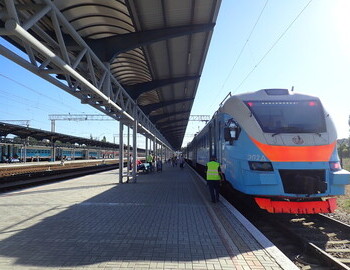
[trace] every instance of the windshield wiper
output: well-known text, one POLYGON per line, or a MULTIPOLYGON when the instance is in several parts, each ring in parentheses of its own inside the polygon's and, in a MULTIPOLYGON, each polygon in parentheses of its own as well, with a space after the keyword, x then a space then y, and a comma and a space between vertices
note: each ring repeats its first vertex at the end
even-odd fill
POLYGON ((273 134, 272 133, 272 137, 273 137, 282 133, 291 133, 289 132, 296 133, 301 132, 301 130, 297 127, 283 127, 285 128, 280 128, 279 131, 273 134))
MULTIPOLYGON (((294 132, 292 133, 310 133, 318 135, 320 138, 322 135, 322 134, 318 132, 309 132, 301 130, 300 131, 294 132)), ((285 132, 280 131, 282 132, 277 132, 272 134, 271 136, 273 137, 280 134, 284 133, 288 133, 288 131, 283 131, 285 132)))
POLYGON ((278 132, 271 135, 273 137, 282 133, 283 132, 278 132))

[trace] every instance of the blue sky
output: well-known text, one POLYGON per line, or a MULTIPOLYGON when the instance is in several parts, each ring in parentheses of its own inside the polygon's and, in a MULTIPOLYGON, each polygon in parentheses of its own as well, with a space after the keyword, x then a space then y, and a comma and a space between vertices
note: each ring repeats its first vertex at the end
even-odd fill
MULTIPOLYGON (((349 137, 348 119, 350 114, 350 31, 350 0, 295 0, 291 1, 271 0, 231 0, 223 1, 219 14, 194 104, 191 114, 213 114, 218 108, 220 103, 229 92, 235 94, 254 91, 267 88, 286 88, 291 89, 294 85, 294 91, 319 97, 335 122, 339 138, 349 137)), ((191 122, 187 129, 187 134, 193 134, 204 125, 191 122)))
MULTIPOLYGON (((276 0, 223 0, 210 46, 191 114, 212 114, 217 110, 220 103, 229 92, 236 94, 268 88, 290 88, 294 86, 294 91, 320 97, 324 106, 330 113, 335 123, 339 138, 349 137, 348 119, 350 114, 350 0, 299 0, 286 1, 276 0)), ((31 127, 50 130, 49 114, 82 113, 100 114, 100 112, 87 105, 83 105, 74 97, 0 56, 0 119, 20 119, 31 120, 31 127)), ((113 142, 113 135, 119 133, 117 121, 93 122, 65 122, 57 121, 55 131, 76 136, 101 138, 106 135, 108 141, 113 142)), ((204 124, 197 122, 189 122, 184 142, 184 146, 204 124)), ((145 139, 140 139, 141 148, 145 139)), ((0 44, 6 44, 2 39, 0 44)))

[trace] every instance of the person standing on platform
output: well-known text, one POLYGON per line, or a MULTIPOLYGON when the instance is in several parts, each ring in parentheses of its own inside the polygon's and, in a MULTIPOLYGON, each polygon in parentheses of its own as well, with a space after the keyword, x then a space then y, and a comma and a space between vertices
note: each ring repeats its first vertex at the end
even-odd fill
POLYGON ((184 163, 185 161, 183 155, 181 155, 179 159, 180 167, 180 168, 184 168, 184 163))
POLYGON ((154 171, 153 170, 152 161, 153 163, 153 157, 151 153, 147 156, 146 161, 148 163, 149 163, 150 172, 154 171))
POLYGON ((157 158, 156 164, 157 172, 162 172, 162 160, 161 162, 160 158, 157 158))
POLYGON ((220 163, 217 162, 215 156, 211 156, 210 160, 206 165, 206 178, 210 193, 212 202, 215 203, 219 201, 220 183, 223 179, 223 177, 220 166, 220 163))
POLYGON ((129 170, 132 170, 133 166, 133 157, 131 153, 129 156, 129 170))

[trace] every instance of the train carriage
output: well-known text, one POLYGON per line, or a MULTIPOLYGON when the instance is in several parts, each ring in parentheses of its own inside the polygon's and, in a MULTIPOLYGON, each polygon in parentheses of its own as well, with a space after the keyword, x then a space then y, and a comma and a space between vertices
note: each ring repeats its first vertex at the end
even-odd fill
POLYGON ((226 100, 215 114, 212 119, 188 146, 188 158, 192 165, 203 172, 210 156, 214 154, 222 165, 222 170, 227 180, 235 190, 247 195, 254 200, 259 207, 273 213, 324 213, 333 212, 336 207, 336 200, 333 196, 345 194, 345 184, 350 184, 350 173, 341 168, 336 147, 336 130, 332 120, 317 97, 294 93, 285 89, 266 89, 260 91, 232 96, 226 100))
POLYGON ((52 150, 51 148, 44 146, 27 146, 26 148, 22 147, 20 149, 22 150, 18 151, 17 155, 21 157, 21 159, 25 159, 24 158, 28 161, 50 161, 52 157, 52 153, 51 155, 52 150))
MULTIPOLYGON (((53 146, 35 145, 25 146, 22 144, 18 144, 13 142, 11 143, 9 139, 9 142, 0 142, 0 155, 1 159, 0 162, 9 162, 13 163, 14 162, 49 161, 53 160, 53 146)), ((96 159, 113 159, 118 157, 118 151, 114 150, 99 149, 89 148, 76 148, 61 146, 55 147, 55 160, 59 160, 63 159, 68 160, 96 159)))

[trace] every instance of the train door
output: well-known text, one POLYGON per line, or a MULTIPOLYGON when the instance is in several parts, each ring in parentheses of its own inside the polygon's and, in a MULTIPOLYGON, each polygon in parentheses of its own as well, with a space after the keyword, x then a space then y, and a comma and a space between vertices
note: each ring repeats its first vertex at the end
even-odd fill
POLYGON ((217 140, 216 138, 217 157, 217 161, 220 163, 222 163, 222 149, 221 145, 222 139, 222 121, 218 119, 216 131, 217 140))
POLYGON ((210 123, 209 130, 209 159, 212 156, 216 156, 217 154, 217 144, 216 127, 216 119, 213 119, 212 123, 210 123))
POLYGON ((9 157, 10 157, 9 153, 10 145, 5 144, 5 145, 2 146, 2 156, 3 162, 7 162, 9 157))
POLYGON ((13 145, 8 145, 8 156, 9 158, 13 158, 13 145))
POLYGON ((192 156, 193 163, 193 167, 194 165, 195 169, 198 161, 197 150, 198 145, 197 142, 198 144, 196 137, 193 142, 192 148, 193 152, 193 158, 192 156))
POLYGON ((210 124, 209 127, 208 137, 209 145, 209 155, 208 160, 210 160, 210 158, 212 155, 213 150, 212 145, 213 138, 212 137, 212 124, 210 124))
POLYGON ((17 146, 13 145, 12 148, 13 149, 12 152, 13 150, 12 156, 14 159, 18 159, 21 158, 20 148, 17 146))

